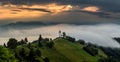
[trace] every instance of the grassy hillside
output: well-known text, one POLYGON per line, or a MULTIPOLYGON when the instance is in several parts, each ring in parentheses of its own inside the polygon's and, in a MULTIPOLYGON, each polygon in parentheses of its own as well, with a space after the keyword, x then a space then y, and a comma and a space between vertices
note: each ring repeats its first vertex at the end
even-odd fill
POLYGON ((77 43, 73 43, 67 40, 60 38, 56 38, 58 39, 53 40, 55 44, 54 48, 50 48, 46 47, 45 46, 41 48, 42 55, 45 57, 48 57, 50 60, 50 62, 98 62, 99 57, 100 59, 99 55, 101 55, 105 57, 107 56, 99 49, 99 54, 97 56, 93 56, 89 54, 81 48, 85 45, 81 45, 77 43))
POLYGON ((110 62, 105 60, 107 59, 104 57, 107 57, 106 54, 104 54, 102 50, 96 46, 91 44, 82 42, 82 40, 76 41, 75 40, 75 39, 71 37, 67 37, 57 38, 53 40, 48 38, 42 39, 41 35, 39 39, 39 40, 34 41, 31 43, 27 43, 27 39, 25 37, 25 40, 20 40, 22 41, 17 42, 17 40, 13 38, 11 38, 7 44, 7 46, 5 45, 0 48, 4 48, 0 51, 1 53, 0 55, 5 59, 0 59, 0 62, 6 62, 6 59, 12 59, 10 58, 12 57, 15 62, 98 62, 98 60, 102 62, 110 62), (6 53, 6 52, 7 51, 7 52, 11 52, 10 54, 6 53), (9 56, 9 55, 13 55, 10 57, 9 56), (6 51, 5 52, 4 49, 6 49, 6 51), (4 57, 6 56, 8 55, 8 57, 4 57))

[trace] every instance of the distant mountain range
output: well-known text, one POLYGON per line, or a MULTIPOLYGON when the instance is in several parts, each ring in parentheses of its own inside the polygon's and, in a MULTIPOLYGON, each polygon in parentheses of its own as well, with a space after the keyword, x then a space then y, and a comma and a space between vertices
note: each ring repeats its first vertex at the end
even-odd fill
POLYGON ((90 25, 97 24, 97 22, 92 23, 94 22, 79 22, 75 23, 71 22, 67 23, 63 22, 48 22, 34 21, 31 21, 27 22, 22 22, 10 23, 0 26, 3 28, 8 28, 6 29, 10 28, 19 29, 24 28, 22 29, 27 28, 33 28, 37 27, 48 26, 60 24, 67 24, 80 25, 90 25))
POLYGON ((59 23, 55 23, 51 22, 53 23, 49 22, 50 23, 46 22, 35 21, 31 21, 29 22, 19 22, 6 24, 1 26, 3 28, 13 28, 17 29, 21 28, 25 29, 23 28, 33 28, 42 26, 46 26, 55 25, 59 23))
POLYGON ((71 22, 67 23, 68 22, 64 23, 66 22, 50 22, 46 21, 48 22, 38 21, 33 21, 25 22, 21 21, 21 22, 10 23, 0 26, 0 28, 5 29, 29 29, 41 27, 45 26, 49 26, 61 24, 67 24, 72 25, 70 24, 75 25, 91 25, 104 24, 115 24, 119 25, 120 23, 106 23, 92 22, 80 22, 82 21, 78 22, 74 22, 76 23, 71 22))

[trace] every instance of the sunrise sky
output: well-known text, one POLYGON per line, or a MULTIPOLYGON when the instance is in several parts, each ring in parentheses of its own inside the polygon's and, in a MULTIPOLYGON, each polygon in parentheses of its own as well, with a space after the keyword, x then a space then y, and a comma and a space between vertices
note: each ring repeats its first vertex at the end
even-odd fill
POLYGON ((100 0, 0 0, 0 25, 3 24, 7 23, 18 22, 23 21, 21 22, 32 21, 36 21, 49 22, 66 23, 71 23, 75 24, 75 23, 79 24, 84 23, 98 23, 105 22, 103 23, 115 22, 119 22, 120 18, 120 10, 119 5, 120 7, 120 1, 118 0, 100 0))

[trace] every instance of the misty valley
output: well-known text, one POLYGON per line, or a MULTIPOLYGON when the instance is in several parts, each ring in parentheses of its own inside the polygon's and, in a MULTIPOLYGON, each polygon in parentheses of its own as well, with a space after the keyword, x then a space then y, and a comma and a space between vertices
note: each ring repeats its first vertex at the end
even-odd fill
MULTIPOLYGON (((119 62, 120 53, 120 49, 119 45, 120 39, 119 37, 106 37, 105 35, 95 34, 98 32, 94 32, 94 30, 99 31, 96 27, 97 26, 101 28, 101 25, 90 26, 92 27, 86 25, 81 26, 62 24, 58 24, 60 25, 56 25, 50 26, 33 28, 32 30, 28 29, 26 31, 23 29, 19 28, 15 29, 13 28, 9 28, 8 31, 10 30, 14 30, 9 34, 14 34, 18 35, 10 38, 9 38, 2 39, 6 42, 1 42, 0 51, 1 56, 0 61, 3 62, 75 62, 73 61, 78 62, 119 62), (32 33, 38 35, 40 36, 35 36, 31 34, 30 33, 32 33), (41 35, 37 34, 41 32, 43 35, 39 34, 41 35), (23 37, 18 37, 22 35, 25 34, 24 35, 23 37), (72 27, 73 31, 70 31, 72 27), (99 36, 104 36, 103 38, 99 36), (4 40, 7 39, 9 40, 7 41, 4 40), (49 29, 54 29, 54 31, 52 30, 49 29), (62 30, 58 30, 58 29, 62 29, 62 30), (63 29, 65 31, 62 31, 63 29), (87 32, 84 32, 86 31, 87 29, 87 32), (92 31, 93 29, 93 32, 90 31, 92 31), (56 33, 54 32, 57 31, 56 33), (88 33, 89 30, 90 32, 88 33), (45 36, 48 35, 50 36, 45 36), (67 27, 67 31, 66 29, 67 27), (57 28, 58 27, 60 28, 57 28), (40 31, 41 30, 43 31, 40 31), (22 34, 21 33, 22 31, 22 34), (29 36, 28 34, 29 33, 29 36), (29 37, 30 36, 32 37, 29 37), (93 37, 90 37, 91 36, 93 37), (97 36, 99 37, 96 37, 97 36), (23 38, 24 37, 26 38, 23 38), (18 39, 20 40, 17 40, 18 39)), ((107 27, 107 25, 106 25, 103 27, 107 27)), ((112 24, 107 24, 110 25, 114 25, 112 24)), ((109 32, 105 34, 107 35, 109 32)), ((4 34, 6 37, 8 36, 4 34)), ((102 34, 102 29, 101 32, 102 34)), ((8 33, 7 31, 6 33, 8 33)))
POLYGON ((0 62, 120 62, 120 0, 0 0, 0 62))

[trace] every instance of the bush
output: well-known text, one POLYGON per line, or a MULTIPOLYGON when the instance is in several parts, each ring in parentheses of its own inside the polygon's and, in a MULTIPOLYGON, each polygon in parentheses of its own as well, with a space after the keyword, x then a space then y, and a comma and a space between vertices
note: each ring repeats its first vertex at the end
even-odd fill
POLYGON ((83 45, 85 44, 85 41, 83 40, 78 40, 77 42, 83 45))
POLYGON ((51 41, 47 43, 47 45, 49 48, 53 48, 54 47, 54 43, 55 42, 51 41))
POLYGON ((94 56, 98 54, 98 49, 94 47, 86 46, 82 48, 91 55, 94 56))
POLYGON ((72 42, 75 42, 75 38, 68 36, 65 37, 67 38, 64 38, 72 42))
POLYGON ((26 61, 26 60, 28 56, 30 51, 31 50, 26 47, 20 46, 16 48, 15 51, 15 56, 18 60, 19 58, 19 61, 26 61))

